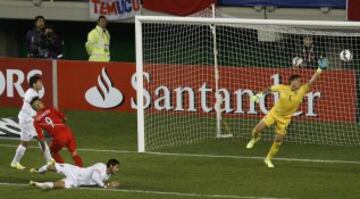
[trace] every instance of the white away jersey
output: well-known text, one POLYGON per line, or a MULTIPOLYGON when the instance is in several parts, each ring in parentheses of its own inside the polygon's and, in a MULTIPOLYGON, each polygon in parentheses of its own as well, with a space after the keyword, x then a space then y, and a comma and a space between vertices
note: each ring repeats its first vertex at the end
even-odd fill
POLYGON ((19 118, 19 123, 21 124, 27 123, 31 123, 33 122, 33 118, 36 114, 36 111, 31 107, 30 103, 33 98, 38 97, 40 98, 40 96, 38 92, 31 88, 29 88, 25 93, 23 100, 23 104, 18 116, 19 118))
POLYGON ((77 178, 77 183, 79 186, 84 185, 89 185, 87 186, 96 185, 102 187, 104 186, 104 182, 108 180, 111 176, 112 175, 107 174, 106 169, 107 171, 107 166, 103 163, 97 163, 89 167, 83 168, 79 168, 77 178))

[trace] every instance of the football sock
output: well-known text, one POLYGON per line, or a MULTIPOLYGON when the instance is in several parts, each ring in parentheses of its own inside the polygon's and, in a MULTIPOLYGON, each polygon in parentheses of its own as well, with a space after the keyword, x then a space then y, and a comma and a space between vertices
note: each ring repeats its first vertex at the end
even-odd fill
POLYGON ((58 153, 53 153, 53 157, 57 163, 64 163, 64 161, 60 154, 58 153))
POLYGON ((21 161, 21 160, 25 153, 26 149, 26 147, 24 147, 21 143, 17 148, 15 155, 11 163, 11 164, 15 164, 21 161))
POLYGON ((41 144, 39 142, 40 147, 43 151, 44 156, 47 161, 53 160, 52 159, 52 158, 48 145, 47 146, 46 142, 44 142, 44 147, 46 148, 42 148, 41 144))
POLYGON ((48 165, 47 164, 43 166, 38 169, 39 173, 43 173, 47 172, 48 168, 48 165))
POLYGON ((268 153, 266 158, 268 159, 272 159, 277 153, 278 152, 280 147, 282 143, 280 142, 273 142, 273 143, 268 153))
POLYGON ((75 164, 76 165, 80 167, 83 167, 83 163, 81 157, 78 155, 74 156, 72 156, 73 160, 74 160, 75 164))
POLYGON ((255 131, 255 130, 254 128, 252 132, 251 135, 252 133, 252 138, 255 139, 257 139, 259 137, 259 133, 255 131))

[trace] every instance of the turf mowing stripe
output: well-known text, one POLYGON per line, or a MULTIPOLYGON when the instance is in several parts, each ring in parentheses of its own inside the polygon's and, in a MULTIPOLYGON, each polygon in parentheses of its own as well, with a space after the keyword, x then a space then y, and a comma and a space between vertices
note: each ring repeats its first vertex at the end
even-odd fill
MULTIPOLYGON (((139 153, 136 151, 121 150, 101 149, 91 149, 81 148, 83 149, 78 149, 78 151, 100 152, 109 153, 113 153, 134 154, 157 155, 160 156, 168 156, 189 157, 196 157, 215 158, 219 158, 240 159, 263 160, 264 158, 265 157, 257 156, 246 156, 224 155, 220 155, 200 154, 178 153, 155 152, 151 152, 139 153)), ((360 161, 335 160, 310 159, 292 158, 274 158, 274 160, 292 162, 305 162, 316 163, 337 164, 360 164, 360 161)), ((18 146, 19 145, 4 144, 0 144, 0 147, 9 147, 14 148, 18 146)), ((28 148, 38 148, 40 147, 31 146, 28 148)))
MULTIPOLYGON (((240 159, 249 159, 264 160, 265 157, 257 156, 242 156, 222 155, 218 155, 200 154, 196 154, 180 153, 176 153, 156 152, 146 152, 146 154, 158 155, 169 156, 174 156, 193 157, 200 157, 217 158, 221 158, 240 159)), ((356 161, 338 160, 332 160, 312 159, 307 159, 289 158, 274 158, 274 160, 284 161, 293 162, 302 162, 321 163, 349 164, 360 164, 360 161, 356 161)))
MULTIPOLYGON (((210 194, 203 194, 191 193, 173 192, 155 191, 145 190, 141 190, 121 189, 112 189, 94 188, 78 187, 80 188, 75 188, 72 190, 81 190, 102 191, 120 192, 131 193, 139 193, 146 194, 165 195, 169 195, 183 197, 189 197, 210 198, 219 198, 240 199, 291 199, 289 198, 285 198, 269 197, 265 197, 245 196, 230 195, 210 194)), ((17 183, 12 183, 0 182, 0 185, 7 186, 29 186, 29 184, 17 183)))

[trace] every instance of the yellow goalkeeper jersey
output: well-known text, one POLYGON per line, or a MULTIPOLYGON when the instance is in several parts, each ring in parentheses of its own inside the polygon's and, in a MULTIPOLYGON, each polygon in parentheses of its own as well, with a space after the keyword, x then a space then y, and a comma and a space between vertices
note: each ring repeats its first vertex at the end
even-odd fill
POLYGON ((303 84, 300 88, 295 91, 292 91, 290 86, 288 85, 275 85, 271 87, 271 91, 274 92, 278 92, 280 95, 279 99, 275 105, 272 108, 270 112, 271 113, 281 117, 290 118, 294 112, 296 112, 297 109, 302 102, 305 94, 310 90, 310 86, 307 82, 306 84, 303 84))

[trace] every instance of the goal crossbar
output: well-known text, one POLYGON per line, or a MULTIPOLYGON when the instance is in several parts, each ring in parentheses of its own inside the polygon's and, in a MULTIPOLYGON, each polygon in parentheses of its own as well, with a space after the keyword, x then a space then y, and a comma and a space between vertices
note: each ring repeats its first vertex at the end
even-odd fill
POLYGON ((161 22, 181 23, 186 22, 190 24, 234 24, 269 25, 275 25, 298 26, 306 26, 329 27, 360 27, 360 22, 338 21, 322 21, 316 20, 312 21, 306 20, 291 20, 269 19, 259 19, 237 18, 213 18, 191 17, 183 17, 161 16, 136 16, 134 21, 143 22, 152 22, 163 23, 161 22))

